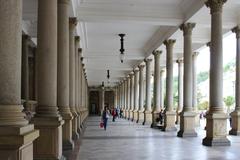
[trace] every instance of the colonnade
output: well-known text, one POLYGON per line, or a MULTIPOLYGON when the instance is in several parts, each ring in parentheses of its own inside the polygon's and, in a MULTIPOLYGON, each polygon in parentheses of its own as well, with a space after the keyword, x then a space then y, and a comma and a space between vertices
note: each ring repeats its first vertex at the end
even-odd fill
MULTIPOLYGON (((127 112, 130 115, 134 115, 132 119, 138 122, 140 117, 143 117, 143 125, 151 125, 151 127, 158 127, 159 125, 157 121, 161 109, 165 108, 164 115, 164 123, 161 127, 163 131, 176 131, 175 123, 178 124, 180 119, 180 129, 177 134, 178 137, 194 137, 198 135, 195 130, 196 126, 197 113, 196 98, 196 60, 198 53, 195 53, 192 49, 192 32, 194 32, 195 23, 183 23, 180 27, 183 33, 184 44, 183 58, 177 60, 178 66, 178 104, 175 112, 173 108, 173 48, 176 40, 172 39, 168 39, 163 42, 166 47, 166 103, 163 107, 163 100, 162 67, 160 67, 161 51, 157 50, 153 51, 154 69, 153 103, 151 97, 151 70, 150 68, 152 60, 151 58, 144 59, 145 64, 146 80, 145 107, 142 109, 144 98, 142 95, 142 91, 143 79, 141 71, 139 80, 139 75, 134 72, 134 90, 134 102, 140 101, 138 103, 134 103, 134 111, 130 106, 130 109, 125 105, 128 104, 128 98, 127 94, 124 94, 124 90, 129 90, 133 93, 133 88, 126 87, 129 76, 125 78, 126 80, 119 83, 116 90, 119 97, 117 103, 118 106, 124 110, 124 118, 127 112), (140 112, 138 116, 134 116, 136 112, 140 112), (136 90, 139 86, 140 90, 136 90), (144 115, 140 116, 142 112, 144 115)), ((211 53, 210 62, 210 103, 209 110, 207 113, 206 136, 201 143, 208 146, 223 145, 230 145, 230 142, 227 138, 227 114, 223 112, 223 104, 222 100, 223 96, 222 92, 223 86, 223 74, 222 70, 223 66, 222 43, 222 9, 226 0, 221 0, 217 1, 213 0, 206 1, 206 6, 210 9, 211 17, 211 42, 210 49, 211 53)), ((239 97, 240 89, 239 85, 240 77, 239 70, 240 66, 239 59, 239 48, 240 44, 239 40, 240 30, 238 26, 232 30, 236 35, 237 39, 236 78, 236 110, 231 114, 232 118, 232 129, 229 134, 239 134, 240 121, 239 114, 239 97)), ((138 70, 143 71, 144 66, 142 65, 133 70, 138 70)))
POLYGON ((75 28, 77 24, 77 19, 69 17, 70 0, 52 0, 54 1, 44 0, 38 1, 38 19, 36 63, 36 74, 35 78, 36 88, 36 95, 37 106, 34 115, 29 121, 25 119, 25 112, 34 112, 27 107, 29 104, 29 90, 32 86, 29 85, 29 67, 28 63, 29 55, 29 42, 32 38, 28 35, 22 35, 22 0, 17 1, 1 1, 0 10, 0 18, 2 21, 0 25, 1 34, 0 47, 0 85, 0 153, 2 159, 22 160, 41 159, 64 159, 63 150, 73 150, 74 146, 74 140, 78 139, 84 128, 84 122, 88 114, 88 84, 83 62, 82 51, 80 47, 80 37, 75 35, 75 28), (24 112, 21 98, 24 97, 24 112), (22 88, 23 95, 21 97, 21 83, 24 88, 22 88), (21 76, 21 68, 23 73, 21 76))

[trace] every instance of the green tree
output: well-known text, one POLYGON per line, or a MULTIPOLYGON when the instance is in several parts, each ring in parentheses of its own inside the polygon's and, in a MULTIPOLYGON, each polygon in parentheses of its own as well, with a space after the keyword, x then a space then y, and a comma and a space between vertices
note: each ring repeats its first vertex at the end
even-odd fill
POLYGON ((200 72, 197 76, 197 82, 198 84, 208 79, 209 77, 209 72, 207 71, 203 72, 200 72))
POLYGON ((198 109, 201 110, 207 110, 209 106, 209 102, 208 101, 204 101, 198 104, 198 109))
POLYGON ((235 101, 233 96, 228 96, 223 99, 225 104, 228 108, 228 112, 229 111, 231 106, 233 105, 235 101))

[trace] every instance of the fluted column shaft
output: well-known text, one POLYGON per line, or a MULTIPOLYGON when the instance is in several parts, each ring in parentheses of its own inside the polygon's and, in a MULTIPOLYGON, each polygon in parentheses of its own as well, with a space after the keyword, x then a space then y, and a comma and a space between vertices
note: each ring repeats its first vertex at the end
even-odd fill
POLYGON ((143 95, 143 89, 144 77, 143 68, 144 70, 144 65, 140 65, 139 68, 139 111, 143 111, 143 107, 144 103, 143 105, 144 100, 143 95))
POLYGON ((211 16, 211 43, 210 47, 211 52, 210 57, 210 92, 209 96, 210 100, 209 107, 210 105, 209 111, 212 112, 222 112, 223 110, 223 100, 222 102, 223 94, 223 63, 222 42, 222 7, 226 0, 221 0, 217 1, 211 0, 207 0, 206 5, 210 8, 211 16))
POLYGON ((80 85, 79 80, 79 65, 78 61, 79 59, 79 55, 78 51, 80 38, 79 36, 75 36, 75 51, 74 49, 75 55, 75 107, 78 114, 79 112, 79 83, 80 85))
POLYGON ((74 31, 77 24, 77 19, 75 18, 70 18, 69 21, 69 59, 70 63, 69 70, 69 103, 71 111, 74 116, 76 116, 75 99, 75 44, 74 31))
POLYGON ((27 101, 25 102, 27 103, 29 99, 29 60, 28 62, 29 47, 30 37, 27 35, 23 35, 22 38, 22 98, 27 101))
POLYGON ((235 111, 240 111, 240 27, 238 26, 236 27, 231 31, 234 32, 236 35, 236 75, 235 90, 235 111))
POLYGON ((167 59, 166 70, 167 70, 166 75, 166 110, 168 111, 172 111, 173 109, 173 46, 175 42, 175 40, 171 39, 167 40, 164 43, 166 47, 167 54, 166 55, 167 59))
POLYGON ((193 84, 192 82, 193 85, 192 88, 193 86, 192 91, 192 102, 193 110, 196 111, 197 111, 197 57, 199 53, 198 52, 194 52, 192 56, 192 66, 193 64, 192 71, 192 80, 193 84))
POLYGON ((154 107, 153 112, 155 113, 159 113, 160 111, 160 56, 162 52, 163 51, 155 51, 153 52, 154 58, 154 89, 153 96, 154 104, 153 102, 154 106, 152 107, 154 107))
POLYGON ((183 24, 180 28, 183 32, 184 40, 184 85, 184 89, 183 111, 193 111, 192 100, 193 94, 192 96, 193 86, 193 82, 192 69, 193 65, 192 60, 192 52, 193 54, 192 47, 192 31, 195 26, 195 24, 193 23, 185 23, 187 24, 183 24))
POLYGON ((165 72, 163 68, 160 72, 160 96, 159 94, 160 98, 160 106, 162 110, 164 107, 164 79, 163 75, 164 77, 164 72, 165 72))
POLYGON ((149 59, 147 59, 145 60, 146 66, 146 106, 145 111, 151 111, 151 61, 153 60, 149 59))
POLYGON ((63 126, 63 148, 66 149, 73 149, 72 134, 72 115, 70 111, 69 104, 69 0, 58 0, 58 39, 57 43, 58 47, 57 66, 57 104, 59 108, 60 113, 65 121, 64 125, 63 126))
POLYGON ((127 82, 127 110, 131 109, 130 108, 130 78, 128 75, 127 80, 126 84, 127 82))
POLYGON ((139 99, 139 70, 134 70, 134 110, 137 111, 139 107, 139 103, 137 102, 139 102, 138 97, 139 99))
POLYGON ((183 60, 179 59, 178 61, 177 59, 178 67, 178 100, 177 113, 182 110, 183 104, 183 60))
POLYGON ((130 107, 131 105, 131 110, 134 110, 134 73, 133 73, 129 76, 131 76, 131 104, 130 107))

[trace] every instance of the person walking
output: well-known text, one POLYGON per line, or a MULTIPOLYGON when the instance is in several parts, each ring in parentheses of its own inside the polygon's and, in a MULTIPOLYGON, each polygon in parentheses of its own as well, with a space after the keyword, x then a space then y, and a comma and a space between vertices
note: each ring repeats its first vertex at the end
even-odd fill
POLYGON ((108 109, 106 108, 108 107, 105 107, 103 112, 102 115, 102 119, 104 127, 104 130, 108 129, 107 128, 107 122, 109 117, 109 113, 110 114, 108 109))

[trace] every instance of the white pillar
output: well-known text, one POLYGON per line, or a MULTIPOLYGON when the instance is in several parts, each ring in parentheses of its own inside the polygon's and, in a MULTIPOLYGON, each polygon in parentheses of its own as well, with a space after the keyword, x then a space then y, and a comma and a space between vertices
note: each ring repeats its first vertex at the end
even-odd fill
POLYGON ((211 146, 220 145, 230 145, 230 141, 227 138, 227 115, 223 111, 223 64, 222 41, 222 11, 223 5, 227 0, 209 0, 204 3, 210 8, 211 16, 211 39, 210 70, 210 103, 210 107, 206 117, 207 119, 206 132, 206 136, 203 140, 203 145, 211 146))
POLYGON ((151 105, 151 63, 152 59, 145 59, 144 61, 146 64, 146 94, 145 92, 146 96, 146 102, 144 114, 144 120, 143 125, 147 124, 151 124, 152 122, 152 115, 151 110, 152 112, 151 105))
POLYGON ((178 63, 178 105, 176 111, 176 124, 180 123, 179 122, 179 115, 182 110, 183 106, 183 61, 182 59, 178 59, 176 62, 178 63))
POLYGON ((232 119, 232 128, 229 132, 229 134, 234 135, 240 135, 240 27, 238 26, 232 29, 232 30, 236 35, 236 72, 235 70, 236 74, 235 89, 235 110, 230 114, 232 119))
POLYGON ((165 40, 164 43, 166 47, 166 61, 167 59, 166 68, 166 105, 166 109, 165 113, 164 122, 163 131, 174 131, 176 130, 175 123, 175 113, 173 110, 173 47, 176 41, 177 40, 170 39, 169 40, 165 40))
POLYGON ((138 104, 139 100, 138 101, 139 97, 139 71, 140 70, 136 69, 134 71, 134 106, 133 117, 133 121, 136 121, 137 123, 138 119, 138 114, 139 102, 138 104))
POLYGON ((153 52, 154 58, 154 83, 153 100, 153 106, 152 119, 152 123, 151 127, 156 127, 158 122, 157 121, 158 117, 159 119, 160 107, 160 56, 162 52, 163 51, 155 51, 153 52))
POLYGON ((193 75, 192 69, 193 65, 192 60, 192 52, 193 54, 192 47, 192 31, 195 26, 195 23, 188 23, 181 25, 180 29, 183 31, 184 41, 184 90, 184 95, 183 109, 180 116, 180 130, 178 133, 178 137, 194 137, 198 135, 195 131, 195 118, 196 114, 193 110, 193 103, 192 105, 193 99, 192 100, 193 88, 193 78, 192 73, 193 75))
POLYGON ((138 69, 139 67, 139 102, 138 117, 138 122, 143 123, 144 121, 144 112, 143 114, 144 110, 144 100, 143 93, 144 89, 143 87, 144 83, 143 85, 144 81, 144 72, 143 74, 144 65, 139 65, 138 69))

